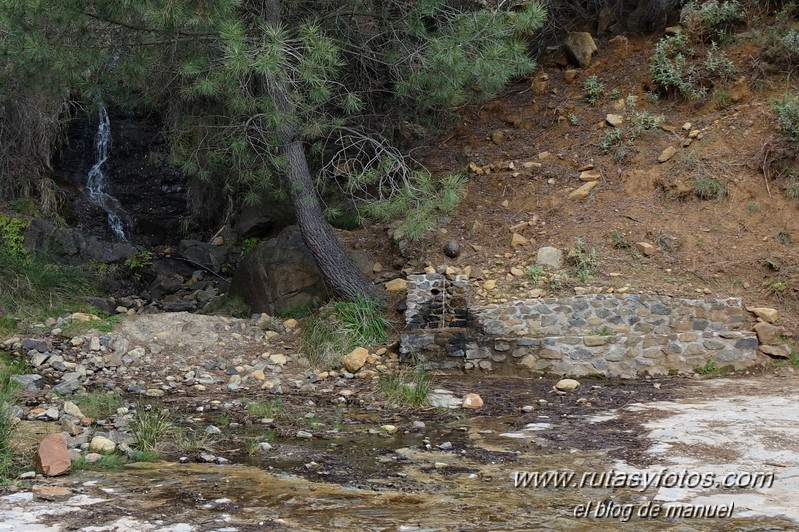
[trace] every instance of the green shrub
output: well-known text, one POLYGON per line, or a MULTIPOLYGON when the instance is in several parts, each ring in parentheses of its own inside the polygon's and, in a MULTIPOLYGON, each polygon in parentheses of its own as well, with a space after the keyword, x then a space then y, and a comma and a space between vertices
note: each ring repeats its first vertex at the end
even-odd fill
POLYGON ((786 197, 792 200, 799 200, 799 183, 794 182, 786 185, 784 190, 786 197))
POLYGON ((584 100, 591 105, 595 105, 604 93, 604 84, 600 82, 596 75, 592 75, 584 82, 583 88, 585 93, 584 100))
POLYGON ((29 223, 27 220, 14 217, 10 217, 0 214, 0 251, 13 259, 20 260, 29 260, 29 255, 28 251, 24 246, 24 237, 23 233, 29 223))
POLYGON ((131 425, 130 432, 134 439, 137 449, 144 452, 152 452, 157 453, 162 451, 167 445, 171 436, 176 432, 176 428, 172 421, 170 410, 153 408, 148 410, 142 407, 137 410, 136 417, 131 425))
POLYGON ((718 179, 705 177, 696 180, 693 188, 695 195, 702 199, 720 201, 726 197, 727 189, 726 185, 718 179))
POLYGON ((152 263, 153 257, 152 252, 145 250, 141 250, 128 259, 124 263, 138 279, 141 275, 141 271, 152 263))
POLYGON ((256 237, 247 238, 242 240, 240 247, 241 247, 241 256, 245 255, 254 249, 257 245, 260 240, 256 237))
POLYGON ((716 0, 710 0, 703 3, 691 1, 682 10, 682 22, 691 36, 697 40, 706 41, 724 36, 737 24, 746 19, 746 13, 742 5, 735 0, 720 2, 716 0))
POLYGON ((708 91, 702 87, 697 88, 699 77, 696 69, 690 60, 694 54, 684 33, 678 32, 674 35, 661 38, 656 45, 655 51, 650 68, 650 73, 655 84, 665 93, 677 93, 684 97, 697 100, 705 99, 708 91))
POLYGON ((592 247, 588 249, 580 236, 575 239, 575 244, 568 254, 567 257, 576 268, 577 278, 584 283, 594 275, 598 269, 598 262, 596 249, 592 247))
POLYGON ((785 94, 780 98, 772 100, 772 108, 777 118, 778 129, 783 138, 788 141, 794 150, 799 151, 799 95, 795 94, 785 94))
POLYGON ((712 78, 716 78, 725 81, 731 78, 736 70, 733 63, 724 53, 719 51, 716 43, 714 41, 707 53, 705 63, 705 69, 708 75, 712 78))

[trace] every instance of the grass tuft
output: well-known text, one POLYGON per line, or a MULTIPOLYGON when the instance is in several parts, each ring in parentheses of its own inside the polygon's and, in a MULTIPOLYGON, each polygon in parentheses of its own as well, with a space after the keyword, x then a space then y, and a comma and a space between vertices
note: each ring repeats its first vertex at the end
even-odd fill
POLYGON ((403 406, 418 407, 426 405, 428 401, 428 396, 431 389, 431 382, 426 372, 419 365, 415 369, 402 371, 390 375, 382 376, 379 382, 379 387, 387 400, 391 401, 403 406))

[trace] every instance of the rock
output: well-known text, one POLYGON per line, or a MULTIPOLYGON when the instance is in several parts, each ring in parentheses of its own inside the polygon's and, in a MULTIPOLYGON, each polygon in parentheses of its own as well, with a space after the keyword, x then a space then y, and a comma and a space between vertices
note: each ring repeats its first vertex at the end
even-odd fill
POLYGON ((462 407, 468 409, 478 409, 482 407, 484 403, 482 399, 478 394, 474 393, 469 393, 464 396, 462 400, 462 407))
POLYGON ((152 299, 159 300, 168 295, 173 294, 179 290, 183 285, 184 280, 182 276, 176 273, 160 273, 148 287, 148 290, 152 299))
POLYGON ((674 146, 670 146, 665 148, 658 157, 658 162, 663 163, 669 160, 676 154, 677 150, 674 146))
POLYGON ((643 241, 635 244, 637 250, 641 253, 646 256, 650 256, 657 252, 657 248, 651 244, 643 241))
POLYGON ((58 486, 35 485, 32 490, 33 500, 53 502, 60 502, 68 500, 72 495, 72 491, 68 487, 58 486))
POLYGON ((601 177, 601 172, 598 170, 587 170, 580 173, 579 178, 582 181, 598 181, 601 177))
POLYGON ((598 51, 596 45, 591 35, 586 32, 571 32, 565 40, 564 47, 567 56, 573 63, 582 68, 586 68, 590 64, 593 54, 598 51))
POLYGON ((66 437, 61 433, 54 433, 46 436, 40 443, 33 460, 37 471, 47 476, 55 476, 67 473, 71 467, 71 459, 69 453, 66 437))
POLYGON ((590 335, 584 337, 583 340, 584 345, 588 347, 596 347, 606 345, 608 342, 608 337, 599 335, 590 335))
POLYGON ((569 194, 568 198, 574 200, 585 199, 598 184, 598 181, 592 181, 586 183, 577 189, 573 191, 569 194))
POLYGON ((398 292, 403 291, 407 289, 407 281, 401 278, 397 278, 387 282, 384 286, 387 291, 392 292, 398 292))
POLYGON ((758 349, 760 352, 773 358, 777 358, 786 359, 790 358, 790 349, 785 345, 779 344, 781 345, 761 345, 758 349))
POLYGON ((43 389, 45 383, 43 376, 36 374, 26 374, 22 375, 12 375, 9 380, 16 382, 27 391, 38 391, 43 389))
POLYGON ((573 391, 580 387, 580 383, 573 379, 562 379, 555 384, 554 388, 559 391, 573 391))
POLYGON ((568 68, 570 69, 566 69, 563 73, 563 78, 566 83, 570 83, 574 81, 576 79, 577 75, 577 70, 572 68, 568 68))
POLYGON ((355 373, 361 369, 365 364, 369 354, 368 350, 362 347, 359 347, 341 358, 341 362, 345 369, 351 373, 355 373))
POLYGON ((294 225, 283 230, 274 238, 260 242, 253 251, 243 258, 233 277, 232 291, 241 295, 252 311, 273 314, 277 311, 310 307, 318 303, 327 301, 330 295, 310 252, 304 243, 299 229, 294 225))
POLYGON ((89 445, 89 450, 95 452, 102 454, 108 454, 113 453, 116 449, 116 444, 111 440, 103 436, 94 436, 91 441, 89 445))
POLYGON ((454 241, 448 241, 444 248, 444 252, 447 257, 454 258, 458 257, 461 253, 462 247, 458 242, 454 241))
POLYGON ((294 330, 298 325, 298 321, 294 318, 290 318, 286 320, 283 323, 284 328, 288 331, 294 330))
POLYGON ((269 356, 269 360, 274 364, 276 365, 283 366, 288 362, 288 360, 286 356, 282 354, 273 354, 269 356))
POLYGON ((527 245, 529 241, 521 235, 517 233, 513 233, 510 244, 511 248, 518 248, 527 245))
POLYGON ((77 312, 70 315, 70 321, 75 322, 81 322, 98 321, 102 320, 98 316, 91 314, 77 312))
POLYGON ((205 430, 205 433, 210 435, 214 435, 219 434, 222 432, 219 428, 213 425, 209 425, 205 430))
POLYGON ((521 277, 525 275, 525 271, 520 268, 516 267, 511 267, 510 272, 514 277, 521 277))
POLYGON ((227 251, 227 246, 220 246, 195 240, 181 240, 178 246, 178 255, 198 265, 205 267, 214 272, 218 273, 226 261, 227 251))
POLYGON ((398 428, 394 425, 388 424, 380 426, 382 427, 380 428, 388 434, 395 434, 398 430, 398 428))
POLYGON ((616 114, 607 114, 606 118, 606 122, 610 125, 614 127, 620 127, 624 120, 622 115, 616 114))
POLYGON ((496 280, 486 280, 485 282, 484 280, 482 287, 486 290, 492 290, 496 288, 496 280))
POLYGON ((753 328, 757 335, 758 340, 760 344, 770 345, 776 343, 778 338, 783 332, 783 327, 778 327, 766 322, 758 322, 753 328))
POLYGON ((556 270, 562 268, 563 264, 563 254, 561 250, 553 247, 540 247, 537 253, 536 264, 540 266, 547 266, 556 270))
POLYGON ((778 311, 776 309, 764 307, 746 307, 746 310, 754 314, 759 318, 766 322, 773 324, 777 319, 778 315, 778 311))
POLYGON ((302 439, 311 439, 313 438, 313 434, 307 431, 301 430, 296 433, 296 437, 302 439))

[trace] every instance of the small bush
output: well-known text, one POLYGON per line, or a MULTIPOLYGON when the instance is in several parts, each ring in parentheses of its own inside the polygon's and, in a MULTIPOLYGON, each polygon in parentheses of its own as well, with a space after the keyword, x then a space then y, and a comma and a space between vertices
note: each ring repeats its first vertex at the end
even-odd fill
POLYGON ((535 264, 530 266, 527 270, 527 274, 533 284, 538 284, 545 272, 543 268, 539 264, 535 264))
POLYGON ((612 233, 611 238, 612 245, 616 249, 631 249, 633 245, 624 238, 624 235, 621 231, 617 230, 612 233))
POLYGON ((735 0, 720 2, 716 0, 710 0, 703 3, 692 1, 683 8, 682 15, 682 22, 686 27, 689 34, 697 40, 706 41, 726 35, 735 25, 745 20, 746 13, 742 5, 735 0))
POLYGON ((567 257, 576 268, 577 278, 584 283, 588 281, 596 272, 598 268, 598 262, 596 249, 592 247, 588 251, 581 237, 576 237, 574 246, 570 251, 567 257))
POLYGON ((266 401, 257 401, 246 404, 246 410, 249 415, 259 419, 266 418, 274 418, 282 411, 283 405, 281 398, 279 398, 266 401))
POLYGON ((703 367, 699 368, 696 372, 702 375, 714 377, 721 375, 721 371, 713 360, 708 360, 703 367))
POLYGON ((707 53, 705 64, 705 70, 710 77, 725 81, 731 78, 736 70, 733 63, 724 53, 719 51, 716 43, 714 41, 707 53))
POLYGON ((693 189, 695 194, 700 198, 706 200, 722 201, 726 196, 727 190, 725 184, 718 179, 714 178, 700 178, 695 181, 693 189))
POLYGON ((793 183, 787 184, 784 190, 786 197, 792 200, 799 200, 799 183, 793 183))
POLYGON ((698 86, 699 76, 695 67, 690 60, 694 53, 690 47, 687 37, 681 32, 677 32, 677 34, 660 39, 656 45, 650 69, 650 73, 655 84, 665 93, 677 93, 684 97, 696 100, 704 99, 707 94, 707 89, 698 86))
POLYGON ((591 75, 585 82, 583 86, 584 92, 584 100, 591 105, 595 105, 603 95, 605 90, 604 86, 595 75, 591 75))
POLYGON ((778 129, 783 138, 790 144, 793 150, 799 151, 799 95, 795 94, 785 94, 780 98, 772 100, 772 108, 777 118, 778 129))
POLYGON ((603 154, 608 154, 612 149, 620 146, 623 141, 623 137, 624 133, 622 129, 618 128, 613 128, 615 129, 608 130, 604 135, 600 146, 603 154))

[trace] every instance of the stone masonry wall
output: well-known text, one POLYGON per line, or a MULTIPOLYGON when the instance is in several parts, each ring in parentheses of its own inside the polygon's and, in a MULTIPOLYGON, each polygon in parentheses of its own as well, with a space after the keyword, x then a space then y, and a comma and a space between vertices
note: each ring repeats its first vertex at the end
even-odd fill
MULTIPOLYGON (((621 295, 607 294, 511 301, 507 303, 468 307, 457 311, 459 327, 448 327, 446 322, 425 322, 418 317, 424 315, 433 290, 437 296, 446 282, 441 274, 409 275, 407 326, 401 337, 401 352, 428 367, 474 369, 519 374, 551 374, 575 376, 594 374, 625 378, 695 371, 711 360, 718 368, 729 367, 742 369, 758 363, 756 334, 745 329, 746 316, 739 298, 678 299, 665 296, 621 295)), ((467 280, 456 278, 451 282, 463 287, 467 280)), ((461 291, 460 300, 467 300, 461 291)))

